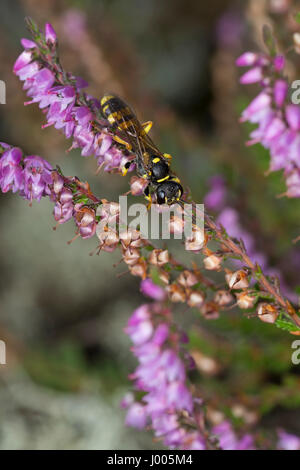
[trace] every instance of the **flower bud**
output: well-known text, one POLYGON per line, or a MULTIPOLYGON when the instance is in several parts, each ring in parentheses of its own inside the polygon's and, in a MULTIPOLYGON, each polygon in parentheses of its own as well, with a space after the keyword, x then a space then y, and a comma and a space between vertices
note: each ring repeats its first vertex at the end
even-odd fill
POLYGON ((239 294, 236 294, 237 300, 237 305, 242 309, 249 309, 253 307, 255 303, 256 300, 254 296, 252 296, 246 292, 243 292, 239 294))
POLYGON ((124 251, 123 255, 123 259, 126 264, 131 266, 135 265, 138 261, 140 257, 140 253, 139 250, 134 248, 129 247, 124 251))
POLYGON ((193 226, 193 230, 191 236, 187 237, 185 243, 185 249, 188 251, 195 251, 197 252, 201 250, 205 244, 206 238, 204 232, 204 230, 199 227, 195 226, 193 226))
POLYGON ((113 230, 108 230, 110 229, 106 230, 103 230, 97 233, 98 238, 100 242, 100 245, 103 246, 109 247, 116 246, 119 240, 117 233, 113 230))
POLYGON ((218 271, 220 268, 222 260, 222 258, 213 254, 205 258, 203 262, 204 262, 205 269, 210 270, 218 271))
POLYGON ((163 301, 166 297, 166 293, 164 289, 153 282, 151 279, 147 278, 148 279, 144 279, 141 283, 141 292, 146 296, 158 301, 163 301))
POLYGON ((295 47, 295 51, 299 54, 300 54, 300 33, 296 33, 298 32, 294 33, 293 38, 294 43, 295 47))
POLYGON ((197 291, 191 291, 187 293, 187 302, 190 307, 195 307, 200 308, 202 305, 204 301, 204 296, 201 292, 197 291))
POLYGON ((143 194, 145 190, 149 183, 146 179, 133 176, 130 181, 131 194, 134 196, 139 196, 143 194))
MULTIPOLYGON (((132 244, 141 240, 141 233, 136 230, 128 228, 130 229, 122 231, 121 231, 120 235, 119 235, 122 246, 122 247, 126 249, 129 245, 133 245, 132 244)), ((135 246, 136 248, 139 246, 135 246)))
POLYGON ((57 36, 55 31, 53 27, 50 23, 46 23, 45 26, 45 38, 47 43, 51 43, 53 44, 56 42, 57 36))
POLYGON ((55 194, 59 194, 62 190, 64 185, 64 181, 57 171, 53 171, 51 174, 53 182, 53 190, 55 194))
POLYGON ((169 281, 170 277, 168 273, 162 270, 159 273, 159 277, 161 281, 165 284, 169 284, 169 281))
POLYGON ((175 303, 184 302, 185 302, 186 298, 185 292, 184 291, 181 287, 174 283, 166 287, 170 300, 175 303))
POLYGON ((236 65, 242 67, 254 66, 258 59, 258 55, 252 52, 244 52, 236 61, 236 65))
POLYGON ((220 367, 216 360, 213 358, 205 355, 201 352, 197 350, 192 350, 191 353, 192 358, 193 358, 197 368, 201 372, 210 376, 214 376, 219 372, 220 368, 220 367))
POLYGON ((232 289, 243 289, 248 288, 249 284, 248 277, 244 270, 240 270, 230 274, 226 274, 226 279, 231 290, 232 289))
POLYGON ((257 313, 260 320, 266 323, 271 323, 271 324, 275 323, 275 322, 279 315, 276 307, 270 304, 264 303, 262 303, 258 305, 257 313))
POLYGON ((234 299, 230 292, 226 290, 221 290, 215 293, 214 300, 216 303, 217 304, 222 307, 223 306, 229 305, 234 299))
POLYGON ((174 217, 171 217, 169 222, 168 227, 170 234, 174 234, 179 235, 183 233, 184 229, 184 222, 182 218, 183 217, 172 216, 174 217))
POLYGON ((154 249, 150 254, 148 261, 152 264, 156 266, 162 266, 168 263, 169 261, 169 255, 168 250, 166 250, 154 249))
POLYGON ((132 266, 129 266, 129 267, 131 274, 135 276, 140 277, 143 279, 147 278, 146 277, 147 271, 147 266, 144 260, 140 259, 137 263, 132 266))
POLYGON ((219 306, 214 302, 207 302, 200 310, 202 314, 206 319, 210 320, 218 319, 219 317, 219 306))
POLYGON ((177 280, 178 284, 186 288, 191 287, 197 284, 199 281, 196 275, 192 272, 188 270, 184 270, 178 277, 177 280))

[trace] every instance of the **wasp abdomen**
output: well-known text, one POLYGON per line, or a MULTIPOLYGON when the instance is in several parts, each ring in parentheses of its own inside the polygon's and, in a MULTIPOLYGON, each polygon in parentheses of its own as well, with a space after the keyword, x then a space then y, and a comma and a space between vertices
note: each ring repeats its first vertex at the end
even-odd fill
POLYGON ((126 103, 118 97, 113 95, 104 95, 101 101, 101 107, 102 113, 111 125, 115 125, 121 130, 135 130, 135 122, 136 118, 132 111, 126 103))

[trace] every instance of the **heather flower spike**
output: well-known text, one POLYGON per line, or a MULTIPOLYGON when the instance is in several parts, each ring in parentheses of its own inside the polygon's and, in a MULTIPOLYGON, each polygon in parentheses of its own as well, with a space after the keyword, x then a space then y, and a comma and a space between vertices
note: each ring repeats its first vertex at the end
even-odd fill
POLYGON ((251 69, 243 74, 239 82, 243 84, 259 83, 262 90, 259 94, 242 113, 241 122, 248 121, 257 125, 256 129, 251 132, 247 146, 259 143, 270 152, 270 172, 283 170, 287 188, 285 195, 290 198, 300 197, 299 182, 296 178, 300 168, 300 162, 298 149, 300 137, 300 115, 299 106, 288 102, 288 94, 289 84, 284 73, 285 61, 284 56, 276 54, 275 45, 272 32, 266 27, 264 31, 265 42, 269 50, 270 54, 246 52, 236 60, 237 66, 247 66, 251 69))

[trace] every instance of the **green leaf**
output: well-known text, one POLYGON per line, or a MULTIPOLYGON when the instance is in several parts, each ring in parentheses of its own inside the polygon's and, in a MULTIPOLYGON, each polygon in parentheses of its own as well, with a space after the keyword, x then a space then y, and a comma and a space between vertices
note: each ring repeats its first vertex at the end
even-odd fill
POLYGON ((278 318, 275 323, 276 326, 281 329, 285 331, 292 332, 296 331, 300 331, 300 329, 292 323, 287 320, 280 318, 278 318))
POLYGON ((160 286, 163 286, 163 282, 162 281, 160 278, 159 272, 157 268, 153 267, 151 270, 151 278, 154 283, 160 286))
POLYGON ((300 24, 300 12, 298 12, 295 16, 295 21, 300 24))

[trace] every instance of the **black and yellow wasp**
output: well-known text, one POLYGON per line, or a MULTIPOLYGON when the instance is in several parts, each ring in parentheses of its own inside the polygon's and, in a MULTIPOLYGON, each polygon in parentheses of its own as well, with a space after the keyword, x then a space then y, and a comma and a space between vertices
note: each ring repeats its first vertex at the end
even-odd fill
MULTIPOLYGON (((114 139, 136 155, 135 162, 138 176, 146 179, 149 183, 144 192, 146 198, 152 203, 152 195, 154 194, 156 204, 170 204, 181 201, 183 189, 178 178, 170 172, 170 164, 171 156, 160 152, 151 139, 148 134, 152 126, 152 121, 141 124, 132 110, 122 99, 115 95, 107 94, 102 97, 101 102, 101 110, 104 117, 112 127, 118 130, 120 135, 115 135, 114 139)), ((126 174, 132 162, 128 162, 123 169, 123 174, 126 174)))

